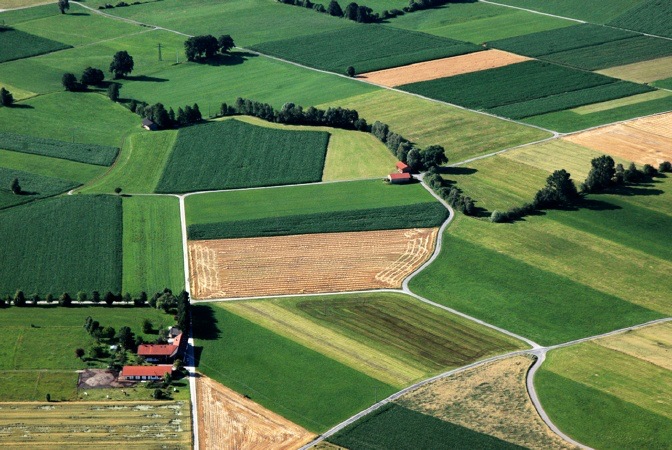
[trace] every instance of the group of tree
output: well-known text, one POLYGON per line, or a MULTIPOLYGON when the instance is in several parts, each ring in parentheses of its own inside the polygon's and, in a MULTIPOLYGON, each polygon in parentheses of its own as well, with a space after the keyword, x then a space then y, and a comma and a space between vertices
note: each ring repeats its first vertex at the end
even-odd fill
MULTIPOLYGON (((80 304, 87 302, 95 304, 105 303, 108 306, 121 303, 127 305, 132 304, 139 307, 147 305, 148 301, 148 296, 143 290, 138 297, 132 297, 130 293, 118 294, 108 291, 103 296, 97 291, 93 291, 89 297, 84 291, 79 291, 74 299, 69 293, 65 292, 57 298, 52 294, 48 294, 43 298, 37 293, 28 296, 19 288, 13 296, 9 295, 4 298, 0 298, 0 306, 14 305, 19 307, 28 306, 37 306, 39 302, 45 301, 48 305, 57 302, 61 306, 67 307, 71 306, 75 300, 80 304)), ((173 306, 178 307, 177 303, 173 306)))
POLYGON ((71 73, 65 73, 62 78, 62 84, 66 91, 76 92, 85 90, 89 86, 99 86, 105 80, 105 76, 102 70, 88 66, 83 72, 78 81, 75 75, 71 73))
POLYGON ((443 147, 435 145, 422 149, 415 146, 401 135, 391 132, 387 124, 377 121, 373 125, 369 125, 365 119, 360 117, 356 110, 337 107, 324 110, 311 106, 304 110, 302 106, 289 102, 284 104, 279 112, 269 104, 238 97, 233 105, 222 104, 219 112, 219 116, 227 116, 239 114, 255 116, 266 121, 285 124, 319 126, 324 126, 349 130, 354 130, 371 133, 388 147, 393 154, 401 161, 407 163, 413 170, 422 171, 445 164, 448 160, 443 147))
POLYGON ((102 327, 99 322, 94 320, 91 316, 87 316, 85 320, 84 328, 89 335, 97 339, 110 339, 114 337, 116 332, 114 328, 110 326, 102 327))
POLYGON ((203 120, 198 104, 196 103, 192 106, 187 105, 183 108, 179 107, 177 113, 170 107, 167 111, 162 103, 158 103, 151 105, 145 102, 139 102, 133 99, 129 104, 129 109, 137 114, 141 117, 149 119, 160 129, 169 129, 199 122, 203 120))
POLYGON ((65 11, 69 9, 70 8, 69 4, 69 0, 58 0, 58 6, 61 13, 61 14, 65 14, 65 11))
POLYGON ((7 107, 11 106, 14 102, 14 98, 10 91, 9 91, 3 87, 1 88, 0 89, 0 106, 4 106, 7 107))
POLYGON ((230 35, 223 35, 217 38, 211 35, 203 35, 199 36, 194 36, 189 38, 184 42, 185 52, 188 61, 196 61, 211 58, 218 54, 225 55, 229 53, 229 51, 235 47, 235 43, 230 35))
POLYGON ((453 185, 452 181, 444 179, 440 174, 435 171, 430 171, 424 178, 424 182, 452 207, 466 215, 470 216, 476 214, 476 208, 473 199, 463 194, 461 190, 453 185))

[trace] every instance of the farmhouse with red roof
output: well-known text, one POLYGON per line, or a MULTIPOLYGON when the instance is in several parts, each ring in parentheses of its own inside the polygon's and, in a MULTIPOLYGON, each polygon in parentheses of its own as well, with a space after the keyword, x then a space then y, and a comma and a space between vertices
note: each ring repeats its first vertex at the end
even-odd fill
POLYGON ((401 184, 408 183, 413 179, 410 173, 393 173, 389 175, 388 176, 388 181, 392 184, 401 184))
POLYGON ((149 362, 155 362, 172 363, 177 358, 183 354, 186 343, 186 339, 182 339, 185 334, 181 333, 176 336, 171 344, 142 344, 138 346, 137 354, 143 357, 149 362))
POLYGON ((133 380, 155 380, 162 379, 165 373, 169 373, 172 374, 173 370, 173 365, 159 365, 157 366, 124 366, 120 375, 120 379, 133 380))

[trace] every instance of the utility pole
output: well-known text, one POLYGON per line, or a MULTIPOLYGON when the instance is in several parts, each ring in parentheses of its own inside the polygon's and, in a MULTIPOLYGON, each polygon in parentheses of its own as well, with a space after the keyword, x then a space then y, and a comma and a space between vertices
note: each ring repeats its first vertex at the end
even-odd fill
POLYGON ((162 43, 158 43, 158 60, 161 61, 162 61, 161 44, 162 43))
POLYGON ((176 64, 179 64, 179 58, 178 49, 176 49, 176 64))

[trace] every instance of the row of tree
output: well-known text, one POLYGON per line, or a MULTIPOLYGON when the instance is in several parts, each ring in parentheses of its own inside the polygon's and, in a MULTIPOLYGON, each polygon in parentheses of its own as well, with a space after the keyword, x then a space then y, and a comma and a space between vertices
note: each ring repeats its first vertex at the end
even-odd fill
POLYGON ((65 307, 71 306, 75 302, 80 303, 91 302, 95 304, 104 303, 110 306, 116 303, 123 303, 128 304, 132 303, 136 306, 144 306, 148 304, 152 307, 162 309, 167 312, 173 309, 178 309, 180 301, 184 302, 189 300, 188 292, 184 291, 177 297, 172 296, 172 291, 165 289, 149 298, 146 292, 142 291, 138 297, 132 297, 130 293, 120 294, 116 294, 109 291, 102 295, 97 291, 93 291, 90 296, 85 291, 79 291, 76 295, 74 299, 69 293, 65 292, 56 299, 53 294, 48 294, 43 298, 37 293, 26 295, 23 290, 18 289, 13 296, 9 295, 0 300, 0 305, 5 306, 12 304, 19 307, 30 306, 35 306, 40 302, 44 301, 49 304, 56 302, 65 307), (171 297, 164 297, 167 295, 171 297))
POLYGON ((150 120, 156 124, 159 129, 169 129, 199 122, 203 119, 197 102, 192 106, 187 105, 183 108, 179 107, 176 113, 171 106, 167 111, 162 103, 158 103, 150 105, 145 102, 139 102, 133 99, 129 104, 129 109, 142 117, 150 120))
POLYGON ((254 116, 270 122, 298 125, 323 126, 371 133, 388 147, 393 154, 401 161, 409 165, 413 170, 422 171, 448 163, 444 148, 438 145, 429 146, 424 149, 419 148, 399 134, 392 132, 387 124, 377 121, 371 125, 354 110, 339 107, 323 110, 311 106, 304 110, 302 106, 289 102, 284 104, 278 112, 269 104, 238 97, 233 105, 222 104, 219 112, 219 116, 228 116, 237 114, 254 116))
POLYGON ((188 38, 184 43, 186 57, 188 61, 197 61, 203 59, 211 58, 218 54, 226 55, 227 53, 236 46, 230 35, 223 35, 217 38, 211 35, 202 35, 188 38))
POLYGON ((466 215, 470 216, 476 214, 476 208, 473 199, 463 194, 461 190, 453 185, 452 181, 444 179, 439 173, 433 171, 424 176, 424 182, 452 207, 466 215))

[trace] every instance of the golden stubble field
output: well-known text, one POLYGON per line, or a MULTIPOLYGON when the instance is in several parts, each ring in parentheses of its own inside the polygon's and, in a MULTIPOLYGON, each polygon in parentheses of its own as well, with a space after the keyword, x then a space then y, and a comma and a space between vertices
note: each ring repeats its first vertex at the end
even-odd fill
POLYGON ((199 427, 199 446, 203 449, 214 449, 263 450, 269 449, 284 450, 299 448, 312 440, 316 436, 293 423, 207 377, 201 375, 197 380, 198 413, 199 427))
POLYGON ((274 237, 189 241, 189 260, 193 298, 202 299, 348 291, 381 288, 399 288, 406 277, 424 263, 431 255, 434 249, 438 228, 298 235, 274 237))
POLYGON ((358 78, 388 87, 394 87, 411 83, 431 80, 500 67, 529 60, 528 57, 493 49, 458 56, 423 62, 395 68, 366 73, 356 76, 358 78))
POLYGON ((97 448, 104 446, 113 446, 117 448, 152 449, 166 448, 177 449, 190 449, 192 444, 191 435, 191 415, 189 402, 183 401, 166 402, 102 402, 0 403, 0 447, 5 448, 38 448, 42 449, 97 448))

